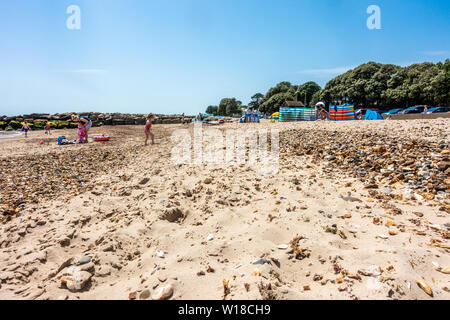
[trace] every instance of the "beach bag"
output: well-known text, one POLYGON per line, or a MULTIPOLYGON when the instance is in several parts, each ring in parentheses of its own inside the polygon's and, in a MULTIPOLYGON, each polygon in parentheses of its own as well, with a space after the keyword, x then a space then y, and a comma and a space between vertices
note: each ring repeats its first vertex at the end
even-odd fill
POLYGON ((57 139, 58 145, 62 145, 63 141, 67 139, 66 138, 65 136, 60 136, 62 137, 58 137, 58 141, 57 139))

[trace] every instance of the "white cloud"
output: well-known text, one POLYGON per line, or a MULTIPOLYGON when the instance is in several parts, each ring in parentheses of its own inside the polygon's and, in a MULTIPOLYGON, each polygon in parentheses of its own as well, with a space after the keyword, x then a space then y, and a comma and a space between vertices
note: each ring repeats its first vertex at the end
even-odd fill
POLYGON ((299 74, 303 74, 316 76, 319 77, 323 77, 341 74, 346 72, 356 67, 352 66, 349 66, 347 67, 326 68, 322 69, 313 69, 298 71, 299 74))

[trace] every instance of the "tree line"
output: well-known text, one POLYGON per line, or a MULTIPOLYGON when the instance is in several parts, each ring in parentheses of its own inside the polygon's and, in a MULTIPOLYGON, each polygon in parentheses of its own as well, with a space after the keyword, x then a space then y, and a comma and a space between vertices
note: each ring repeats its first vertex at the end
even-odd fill
POLYGON ((416 105, 443 106, 450 106, 450 62, 448 58, 445 62, 433 63, 427 62, 415 64, 406 67, 370 62, 361 65, 340 75, 329 81, 323 90, 317 83, 310 81, 300 85, 293 85, 289 82, 284 81, 269 89, 265 95, 258 93, 252 96, 248 106, 244 106, 241 101, 234 98, 225 98, 221 100, 218 106, 209 106, 205 112, 216 115, 229 116, 242 113, 242 109, 251 108, 267 114, 271 114, 278 111, 281 105, 286 101, 301 101, 307 106, 311 107, 321 100, 327 105, 344 101, 351 103, 358 107, 374 107, 384 110, 395 108, 405 108, 416 105))

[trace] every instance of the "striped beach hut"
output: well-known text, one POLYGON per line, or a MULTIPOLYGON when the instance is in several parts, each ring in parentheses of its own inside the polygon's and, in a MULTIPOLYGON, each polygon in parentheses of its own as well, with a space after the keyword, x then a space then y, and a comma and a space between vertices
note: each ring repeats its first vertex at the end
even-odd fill
POLYGON ((349 104, 345 104, 343 105, 330 105, 329 114, 329 119, 332 121, 343 121, 356 120, 355 109, 354 111, 354 106, 349 104))

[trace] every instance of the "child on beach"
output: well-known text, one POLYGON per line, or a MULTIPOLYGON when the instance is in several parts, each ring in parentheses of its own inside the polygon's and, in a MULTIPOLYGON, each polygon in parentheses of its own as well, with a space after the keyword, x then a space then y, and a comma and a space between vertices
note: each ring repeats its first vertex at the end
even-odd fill
POLYGON ((78 143, 85 143, 86 133, 86 131, 84 127, 81 123, 79 123, 78 128, 78 143))
POLYGON ((49 123, 47 122, 44 128, 45 132, 45 134, 51 135, 49 134, 51 134, 50 132, 51 128, 49 123))
POLYGON ((28 132, 30 129, 30 128, 27 122, 26 121, 23 125, 21 130, 24 132, 25 132, 25 136, 27 139, 28 135, 27 137, 28 132))
POLYGON ((152 126, 152 123, 155 118, 155 116, 151 114, 149 114, 147 118, 147 119, 144 131, 146 135, 145 144, 145 146, 147 146, 147 142, 150 135, 151 136, 152 144, 153 146, 154 144, 154 135, 151 130, 152 126))

